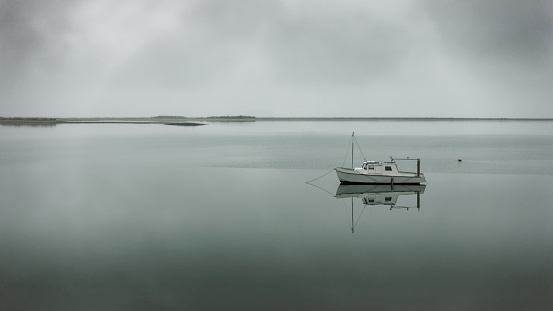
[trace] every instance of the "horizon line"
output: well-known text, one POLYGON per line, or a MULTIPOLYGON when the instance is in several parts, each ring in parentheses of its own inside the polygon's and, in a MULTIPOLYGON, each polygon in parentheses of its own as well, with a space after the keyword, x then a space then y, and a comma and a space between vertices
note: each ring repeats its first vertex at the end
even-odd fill
POLYGON ((508 121, 524 120, 533 121, 553 121, 553 117, 547 118, 523 117, 321 117, 317 116, 301 117, 276 117, 260 116, 238 115, 196 117, 178 116, 163 115, 161 116, 139 117, 109 117, 105 116, 101 117, 8 117, 0 116, 0 120, 34 120, 38 121, 43 120, 60 120, 83 119, 155 119, 153 118, 162 119, 172 119, 170 118, 192 120, 196 119, 205 120, 215 120, 219 119, 228 120, 330 120, 412 120, 465 120, 469 121, 474 120, 488 120, 490 121, 495 120, 499 121, 503 120, 508 121))

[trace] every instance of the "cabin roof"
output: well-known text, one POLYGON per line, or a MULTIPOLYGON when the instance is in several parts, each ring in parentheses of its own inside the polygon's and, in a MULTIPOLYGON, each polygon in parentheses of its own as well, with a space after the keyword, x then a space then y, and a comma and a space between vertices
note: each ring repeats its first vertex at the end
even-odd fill
POLYGON ((388 165, 393 164, 395 165, 396 163, 392 161, 391 162, 389 161, 384 162, 380 161, 374 161, 368 160, 370 161, 364 161, 363 164, 379 165, 388 164, 388 165))

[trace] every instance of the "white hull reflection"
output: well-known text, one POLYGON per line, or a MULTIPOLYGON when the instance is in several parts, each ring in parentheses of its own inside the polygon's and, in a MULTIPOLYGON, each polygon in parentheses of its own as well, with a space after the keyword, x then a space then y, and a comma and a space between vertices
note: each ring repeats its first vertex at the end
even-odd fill
MULTIPOLYGON (((396 207, 398 200, 401 196, 416 195, 417 199, 417 203, 416 208, 420 209, 420 195, 424 193, 426 185, 352 185, 346 185, 342 184, 337 187, 335 198, 356 198, 361 199, 364 205, 385 205, 394 208, 396 207)), ((401 206, 401 207, 408 208, 408 207, 401 206)))
POLYGON ((359 197, 365 195, 371 194, 386 193, 391 193, 395 192, 399 195, 403 195, 414 194, 418 193, 423 194, 427 185, 379 185, 357 184, 340 184, 336 190, 336 198, 340 198, 359 197))

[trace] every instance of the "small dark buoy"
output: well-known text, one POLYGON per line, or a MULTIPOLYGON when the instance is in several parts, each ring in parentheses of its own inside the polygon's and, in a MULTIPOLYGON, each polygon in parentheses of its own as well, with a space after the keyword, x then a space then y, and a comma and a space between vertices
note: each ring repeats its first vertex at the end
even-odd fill
POLYGON ((462 162, 462 159, 460 158, 459 157, 458 162, 462 162))

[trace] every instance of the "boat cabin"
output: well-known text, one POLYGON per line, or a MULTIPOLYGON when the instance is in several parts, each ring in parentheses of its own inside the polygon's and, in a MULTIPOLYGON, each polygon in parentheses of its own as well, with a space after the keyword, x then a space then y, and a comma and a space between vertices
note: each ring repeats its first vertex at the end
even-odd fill
POLYGON ((397 166, 395 162, 389 162, 369 161, 364 161, 361 168, 356 168, 355 170, 361 173, 368 174, 378 174, 393 175, 398 173, 397 166))

